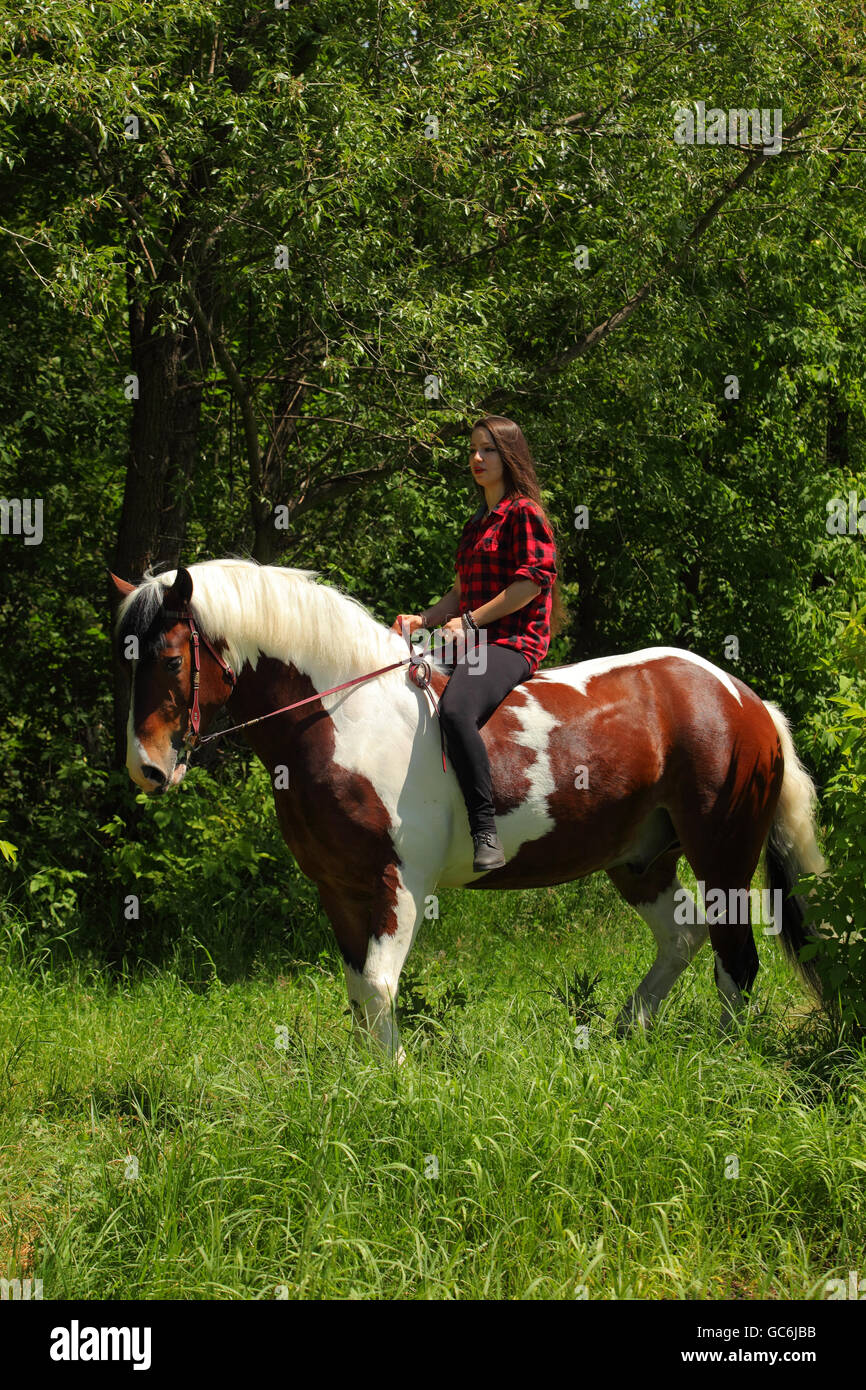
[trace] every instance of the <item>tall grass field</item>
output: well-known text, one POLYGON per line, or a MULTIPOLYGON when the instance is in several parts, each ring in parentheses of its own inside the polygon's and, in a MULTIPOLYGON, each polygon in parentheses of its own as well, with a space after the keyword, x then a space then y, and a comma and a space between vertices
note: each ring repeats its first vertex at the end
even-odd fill
POLYGON ((405 971, 399 1011, 409 1062, 400 1070, 377 1063, 354 1044, 337 949, 314 900, 278 929, 257 927, 239 901, 190 906, 190 930, 164 961, 125 973, 86 963, 48 935, 41 943, 11 908, 4 916, 0 1000, 0 1273, 41 1280, 44 1299, 823 1299, 828 1280, 866 1269, 866 1056, 836 1045, 771 939, 756 931, 761 963, 750 1020, 740 1037, 722 1042, 710 951, 706 946, 675 988, 650 1033, 618 1039, 612 1020, 654 955, 649 931, 601 875, 576 885, 529 893, 443 893, 438 920, 425 921, 405 971))

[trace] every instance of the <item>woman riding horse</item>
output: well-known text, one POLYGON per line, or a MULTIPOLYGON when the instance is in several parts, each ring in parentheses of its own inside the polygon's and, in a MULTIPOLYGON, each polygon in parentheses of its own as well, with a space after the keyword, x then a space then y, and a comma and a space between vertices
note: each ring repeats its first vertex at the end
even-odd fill
POLYGON ((496 830, 489 759, 479 731, 509 692, 534 674, 548 650, 551 636, 561 624, 562 609, 556 586, 556 550, 554 536, 541 503, 540 491, 529 446, 517 423, 491 415, 476 423, 471 434, 470 466, 474 481, 485 498, 463 529, 455 561, 457 579, 451 590, 423 614, 399 614, 393 626, 410 638, 414 630, 440 627, 456 639, 455 666, 441 701, 440 714, 450 757, 466 804, 473 843, 475 872, 491 871, 507 862, 496 830), (476 639, 482 643, 482 661, 468 660, 476 639))

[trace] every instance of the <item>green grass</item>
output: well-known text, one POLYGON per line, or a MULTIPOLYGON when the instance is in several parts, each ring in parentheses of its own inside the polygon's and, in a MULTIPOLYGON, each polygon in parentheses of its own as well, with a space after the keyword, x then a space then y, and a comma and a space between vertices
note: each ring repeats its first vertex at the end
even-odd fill
POLYGON ((773 944, 756 933, 762 963, 753 1018, 737 1041, 721 1042, 710 952, 705 949, 671 994, 652 1033, 618 1041, 612 1019, 652 958, 650 934, 601 876, 580 885, 532 894, 444 894, 439 922, 425 922, 404 976, 403 1037, 410 1059, 403 1071, 377 1065, 354 1047, 337 951, 315 916, 256 947, 240 906, 195 924, 200 944, 180 943, 174 960, 120 978, 36 944, 21 922, 8 916, 0 987, 0 1274, 42 1277, 45 1298, 575 1298, 756 1298, 821 1298, 826 1279, 865 1269, 866 1056, 835 1048, 773 944), (580 1023, 589 1025, 589 1047, 575 1045, 580 1023), (739 1177, 725 1176, 730 1155, 739 1161, 739 1177))

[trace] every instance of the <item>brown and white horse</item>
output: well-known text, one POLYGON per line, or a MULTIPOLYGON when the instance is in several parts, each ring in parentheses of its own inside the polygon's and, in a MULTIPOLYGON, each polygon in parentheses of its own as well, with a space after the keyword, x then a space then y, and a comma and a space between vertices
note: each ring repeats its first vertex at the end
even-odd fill
MULTIPOLYGON (((438 730, 423 693, 401 668, 319 700, 318 693, 407 656, 404 639, 377 622, 361 604, 302 571, 220 559, 146 579, 137 588, 114 579, 122 595, 116 636, 122 653, 133 658, 127 765, 132 780, 147 792, 165 791, 184 774, 178 759, 194 709, 204 731, 226 703, 233 723, 245 722, 312 696, 312 701, 254 725, 246 737, 271 776, 280 831, 304 873, 315 882, 340 946, 356 1029, 402 1060, 394 1008, 400 975, 429 898, 441 887, 524 888, 563 883, 602 869, 649 925, 658 947, 655 962, 621 1012, 619 1027, 646 1023, 709 935, 724 1027, 739 1014, 758 970, 748 891, 764 845, 777 910, 775 927, 793 961, 808 938, 801 900, 789 892, 801 873, 824 871, 813 828, 814 787, 796 754, 785 716, 736 678, 689 651, 662 647, 540 671, 508 696, 483 730, 493 772, 497 826, 508 861, 503 869, 474 875, 467 815, 454 773, 443 774, 438 730), (677 881, 677 862, 684 854, 703 890, 703 906, 677 881)), ((437 669, 432 686, 440 694, 447 678, 437 669)), ((813 966, 803 972, 816 985, 813 966)))

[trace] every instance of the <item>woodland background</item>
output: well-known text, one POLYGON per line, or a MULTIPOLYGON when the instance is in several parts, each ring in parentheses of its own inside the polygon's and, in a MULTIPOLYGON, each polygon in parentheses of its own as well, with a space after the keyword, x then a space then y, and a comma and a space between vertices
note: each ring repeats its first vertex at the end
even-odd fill
MULTIPOLYGON (((289 8, 237 3, 1 3, 0 25, 0 496, 44 499, 44 542, 1 537, 0 823, 5 922, 29 950, 40 939, 130 970, 188 929, 189 903, 242 899, 250 931, 286 932, 316 901, 279 844, 264 782, 239 746, 225 746, 186 780, 180 795, 145 804, 119 769, 107 567, 133 581, 146 569, 233 553, 321 571, 390 622, 398 610, 416 611, 449 588, 458 531, 474 504, 466 461, 470 425, 486 411, 515 417, 529 438, 557 539, 570 622, 550 653, 551 664, 662 643, 696 650, 782 705, 817 784, 833 883, 824 889, 824 914, 840 928, 866 926, 864 536, 827 533, 831 499, 866 496, 866 166, 866 38, 860 0, 664 4, 495 0, 490 3, 300 0, 289 8), (708 107, 782 109, 783 151, 675 143, 675 108, 702 100, 708 107), (134 882, 143 918, 127 923, 120 906, 134 882)), ((862 946, 838 945, 827 968, 854 1008, 866 974, 862 946)))

